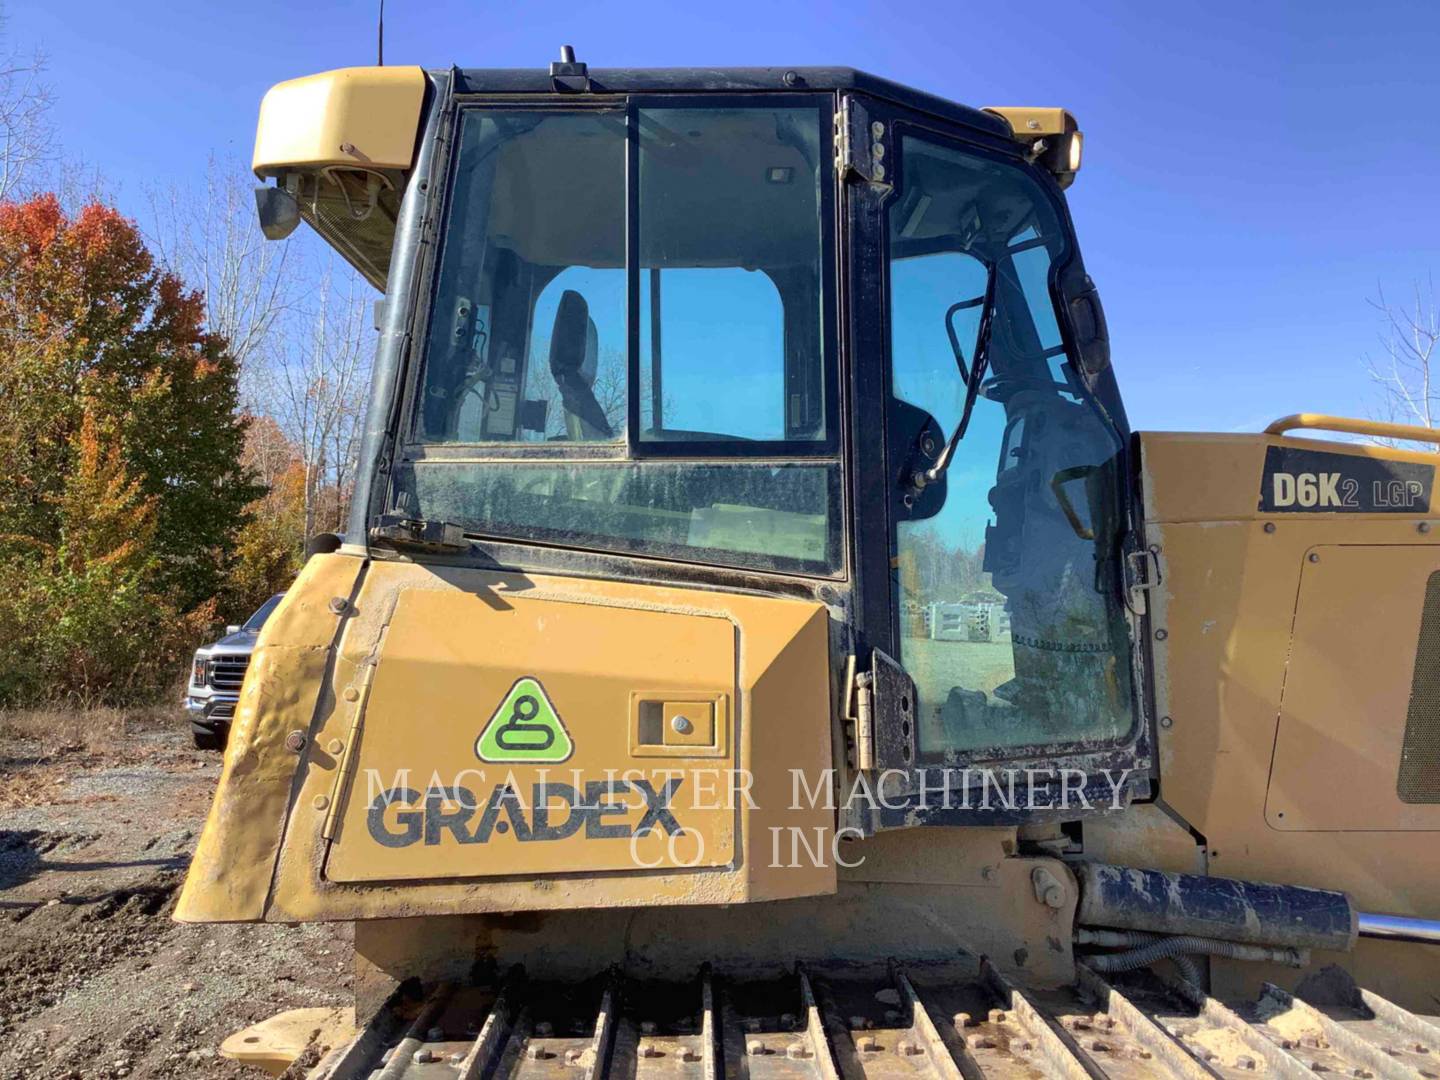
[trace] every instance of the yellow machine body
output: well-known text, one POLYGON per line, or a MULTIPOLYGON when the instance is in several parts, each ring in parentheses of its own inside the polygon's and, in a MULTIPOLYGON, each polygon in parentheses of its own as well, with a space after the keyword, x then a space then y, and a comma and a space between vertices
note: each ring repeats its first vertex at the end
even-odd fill
POLYGON ((339 553, 314 559, 264 630, 241 700, 217 799, 177 913, 181 919, 330 919, 457 911, 505 911, 668 903, 728 903, 834 891, 831 859, 777 871, 766 856, 772 829, 797 830, 829 853, 834 815, 822 805, 790 807, 795 775, 820 784, 833 767, 827 617, 818 605, 773 598, 710 594, 629 584, 426 568, 339 553), (509 738, 519 749, 486 752, 486 728, 502 729, 523 697, 560 721, 543 752, 528 751, 548 734, 538 721, 509 738), (255 857, 235 860, 237 842, 255 857))
POLYGON ((378 170, 408 170, 413 160, 426 84, 423 71, 417 67, 367 67, 341 69, 287 81, 274 86, 262 100, 252 167, 257 176, 273 176, 292 169, 320 169, 332 167, 359 167, 378 170))
MULTIPOLYGON (((1437 617, 1435 578, 1440 569, 1433 501, 1408 512, 1352 513, 1338 507, 1260 508, 1262 490, 1275 482, 1266 456, 1284 448, 1333 462, 1387 462, 1434 468, 1435 454, 1277 434, 1237 435, 1175 433, 1141 436, 1147 531, 1160 550, 1162 584, 1156 591, 1156 686, 1162 795, 1165 805, 1206 838, 1206 870, 1217 875, 1332 887, 1348 893, 1359 909, 1434 918, 1440 862, 1440 801, 1405 801, 1401 791, 1412 692, 1440 662, 1422 633, 1423 619, 1437 617)), ((1432 948, 1362 939, 1354 955, 1332 957, 1384 992, 1433 983, 1440 971, 1432 948)))
MULTIPOLYGON (((1258 434, 1130 433, 1122 421, 1096 289, 1076 259, 1029 283, 1060 343, 1024 348, 1007 325, 1006 363, 967 390, 1005 405, 998 461, 966 461, 968 475, 996 467, 977 549, 973 578, 921 603, 914 553, 900 553, 900 526, 930 527, 945 499, 946 431, 917 404, 890 395, 873 327, 886 319, 885 249, 918 262, 965 235, 1017 269, 938 309, 966 381, 979 380, 997 288, 1026 303, 1015 255, 1043 252, 1037 225, 1080 167, 1080 130, 1065 110, 1004 108, 980 114, 861 76, 810 68, 812 120, 835 143, 816 158, 790 120, 745 128, 777 157, 762 179, 767 198, 785 203, 802 163, 818 178, 806 223, 831 210, 865 242, 827 268, 850 289, 836 312, 800 292, 777 339, 804 339, 800 319, 836 319, 783 369, 785 440, 640 427, 639 284, 648 268, 652 416, 661 415, 659 278, 671 269, 741 269, 726 215, 711 220, 714 249, 648 265, 638 229, 606 232, 602 271, 625 279, 629 393, 614 432, 593 393, 600 334, 578 290, 559 299, 551 338, 534 320, 541 282, 596 258, 524 247, 524 193, 501 185, 495 213, 452 245, 494 279, 482 296, 473 266, 430 311, 422 275, 445 265, 441 175, 485 179, 442 158, 453 116, 536 106, 499 126, 524 134, 547 109, 615 153, 611 202, 640 207, 625 138, 649 148, 678 185, 713 183, 724 156, 688 158, 704 123, 657 122, 644 103, 684 82, 674 71, 594 78, 571 58, 540 73, 353 69, 277 86, 264 105, 254 167, 298 199, 301 214, 388 295, 372 415, 385 417, 344 545, 312 558, 260 634, 239 702, 217 794, 175 913, 181 921, 356 921, 356 1017, 375 1016, 412 977, 446 994, 483 973, 511 1072, 520 1052, 634 1064, 644 1053, 604 992, 588 1049, 551 1042, 503 1000, 509 966, 579 985, 607 968, 633 979, 698 980, 700 1032, 706 1075, 778 1049, 743 1037, 711 991, 713 972, 789 972, 804 1015, 766 1019, 812 1040, 785 1058, 813 1080, 836 1080, 828 1042, 844 1028, 796 964, 877 964, 891 974, 881 1025, 909 1023, 894 1049, 940 1077, 980 1074, 976 1049, 1020 1049, 1016 1075, 1099 1075, 1111 1038, 1133 1037, 1158 1074, 1211 1075, 1207 1057, 1143 1018, 1099 976, 1170 933, 1210 959, 1207 977, 1180 964, 1181 998, 1239 1041, 1224 1065, 1306 1071, 1282 1055, 1211 998, 1262 993, 1256 1024, 1327 963, 1367 985, 1365 1003, 1429 1054, 1427 1029, 1385 1000, 1433 1010, 1440 947, 1366 936, 1366 912, 1440 936, 1440 541, 1434 453, 1320 439, 1294 428, 1436 442, 1434 432, 1327 417, 1291 417, 1258 434), (990 773, 1120 775, 1113 806, 935 810, 915 794, 955 763, 990 773), (698 460, 761 479, 798 467, 831 477, 824 507, 742 505, 747 492, 678 508, 645 493, 699 482, 654 479, 698 460), (955 175, 1009 177, 1015 199, 944 206, 958 187, 905 185, 906 139, 931 122, 999 154, 955 175), (930 702, 876 640, 910 649, 915 670, 965 643, 1001 665, 985 687, 958 666, 930 702), (945 1000, 955 1038, 936 1028, 900 963, 961 963, 976 984, 945 1000), (1114 881, 1187 874, 1183 889, 1098 901, 1102 870, 1114 881), (1105 1039, 1058 1038, 1092 1023, 1054 1012, 1070 992, 1109 1009, 1105 1039), (511 383, 545 339, 556 409, 511 383), (1209 924, 1189 905, 1226 904, 1252 886, 1284 902, 1209 924), (1321 892, 1345 912, 1314 945, 1303 910, 1321 892), (922 725, 975 737, 935 751, 918 741, 922 725), (951 318, 982 311, 968 362, 951 318), (457 401, 453 431, 424 412, 448 393, 457 401), (1028 704, 1046 716, 1045 742, 1016 722, 1028 704), (396 477, 453 466, 432 489, 396 477), (1115 727, 1081 723, 1096 693, 1115 727), (1060 991, 1041 1008, 1009 980, 1060 991), (466 407, 498 424, 458 435, 466 407), (405 363, 457 375, 437 390, 405 363), (834 401, 884 427, 881 441, 834 401), (554 496, 538 526, 523 513, 554 496)), ((735 68, 715 90, 801 95, 805 73, 735 68)), ((423 1009, 406 1042, 363 1028, 353 1061, 430 1038, 423 1009)), ((535 185, 568 183, 564 142, 544 143, 535 185)), ((464 1068, 500 1052, 488 1019, 464 1068)), ((537 216, 562 241, 596 214, 568 218, 537 216)), ((848 1016, 851 1034, 874 1029, 873 999, 848 1016)), ((722 201, 725 183, 686 204, 696 216, 722 201)), ((1346 1039, 1318 1021, 1313 1046, 1346 1039)), ((360 1075, 338 1058, 321 1077, 360 1075)), ((883 1048, 864 1035, 850 1057, 883 1048)))

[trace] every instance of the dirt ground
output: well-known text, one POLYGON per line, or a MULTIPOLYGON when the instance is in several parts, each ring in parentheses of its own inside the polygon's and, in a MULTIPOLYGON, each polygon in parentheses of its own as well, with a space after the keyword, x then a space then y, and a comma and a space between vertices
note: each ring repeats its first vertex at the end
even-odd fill
POLYGON ((298 926, 184 926, 170 920, 174 902, 219 774, 220 755, 192 749, 188 728, 177 709, 146 714, 86 713, 0 714, 0 1080, 63 1078, 262 1077, 263 1073, 218 1057, 219 1042, 237 1029, 288 1008, 350 1002, 351 954, 349 924, 298 926))

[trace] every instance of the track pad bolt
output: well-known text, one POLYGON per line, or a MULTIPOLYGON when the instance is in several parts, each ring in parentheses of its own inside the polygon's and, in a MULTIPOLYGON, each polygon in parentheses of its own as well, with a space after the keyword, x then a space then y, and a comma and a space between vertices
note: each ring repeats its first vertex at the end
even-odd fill
POLYGON ((432 1063, 439 1060, 435 1052, 427 1048, 422 1048, 415 1051, 412 1056, 412 1060, 417 1064, 423 1064, 432 1063))
POLYGON ((293 730, 285 736, 284 744, 285 748, 293 753, 300 753, 304 748, 306 744, 306 738, 305 733, 299 730, 293 730))
POLYGON ((768 1053, 767 1049, 761 1041, 757 1040, 749 1040, 746 1045, 746 1053, 750 1056, 762 1056, 768 1053))
POLYGON ((877 1040, 871 1036, 864 1036, 856 1041, 857 1050, 863 1053, 873 1053, 878 1052, 881 1048, 877 1040))
POLYGON ((786 1050, 786 1056, 793 1060, 798 1060, 807 1059, 812 1056, 810 1049, 802 1043, 797 1042, 789 1045, 786 1050))
POLYGON ((539 1045, 530 1045, 526 1051, 526 1057, 531 1060, 536 1061, 548 1060, 554 1056, 551 1052, 539 1045))
POLYGON ((903 1056, 915 1056, 921 1054, 923 1051, 921 1047, 915 1043, 907 1040, 899 1042, 897 1048, 897 1052, 903 1056))
POLYGON ((700 1060, 700 1056, 698 1052, 692 1048, 688 1047, 682 1047, 679 1052, 679 1059, 683 1062, 694 1062, 700 1060))

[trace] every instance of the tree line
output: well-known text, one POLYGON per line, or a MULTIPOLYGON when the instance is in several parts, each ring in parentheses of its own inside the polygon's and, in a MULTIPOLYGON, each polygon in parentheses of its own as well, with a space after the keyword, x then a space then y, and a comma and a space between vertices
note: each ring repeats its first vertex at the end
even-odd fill
POLYGON ((0 707, 47 703, 116 704, 147 700, 177 686, 189 650, 293 581, 307 535, 342 528, 351 489, 373 344, 369 310, 374 290, 309 237, 268 244, 255 225, 250 179, 242 163, 212 159, 202 184, 153 190, 146 228, 117 210, 99 182, 79 183, 83 170, 59 163, 41 57, 12 52, 0 58, 0 707))
MULTIPOLYGON (((250 178, 242 162, 213 158, 200 183, 152 190, 146 227, 120 213, 98 179, 74 162, 61 163, 42 57, 0 47, 0 708, 44 703, 117 704, 153 698, 179 682, 186 654, 224 622, 236 621, 294 580, 308 535, 342 529, 354 476, 373 342, 370 287, 305 231, 279 244, 264 241, 254 220, 250 178)), ((1433 369, 1440 333, 1433 287, 1425 282, 1399 305, 1379 294, 1380 353, 1363 361, 1386 418, 1434 427, 1440 388, 1433 369)), ((908 570, 907 597, 962 594, 988 588, 981 551, 952 546, 935 530, 921 530, 908 570)), ((623 367, 606 354, 595 389, 608 415, 623 414, 623 367)), ((555 432, 563 413, 543 363, 536 377, 555 432)))

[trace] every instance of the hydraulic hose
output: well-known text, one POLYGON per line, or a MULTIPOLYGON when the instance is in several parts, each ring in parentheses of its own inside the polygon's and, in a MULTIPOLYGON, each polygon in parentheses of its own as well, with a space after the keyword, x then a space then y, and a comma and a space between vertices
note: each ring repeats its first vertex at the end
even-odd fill
MULTIPOLYGON (((1119 931, 1081 927, 1076 930, 1076 944, 1116 948, 1131 948, 1165 940, 1164 935, 1141 931, 1119 931)), ((1184 982, 1196 987, 1203 986, 1203 977, 1200 967, 1191 956, 1185 953, 1178 953, 1168 957, 1184 982)), ((1086 957, 1087 964, 1098 957, 1086 957)))
MULTIPOLYGON (((1149 966, 1159 960, 1192 954, 1203 954, 1239 960, 1275 962, 1298 968, 1308 963, 1308 952, 1291 948, 1273 948, 1192 936, 1183 935, 1162 938, 1121 953, 1102 954, 1086 957, 1085 962, 1095 970, 1102 973, 1115 973, 1129 971, 1149 966)), ((1103 944, 1102 940, 1093 940, 1093 944, 1103 944)))
POLYGON ((1204 985, 1200 968, 1197 962, 1188 954, 1178 954, 1169 958, 1177 970, 1182 981, 1192 987, 1199 988, 1204 985))

